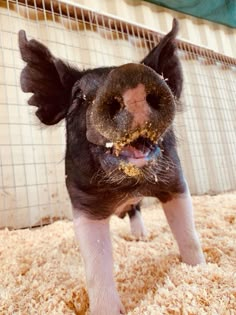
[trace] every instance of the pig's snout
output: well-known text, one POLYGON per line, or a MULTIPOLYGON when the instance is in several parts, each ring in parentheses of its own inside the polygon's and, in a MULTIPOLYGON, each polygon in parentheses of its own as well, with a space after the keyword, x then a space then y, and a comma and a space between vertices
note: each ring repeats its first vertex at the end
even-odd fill
POLYGON ((146 96, 146 92, 145 87, 143 84, 139 83, 137 87, 126 90, 122 95, 124 107, 132 116, 132 127, 133 129, 143 125, 149 121, 151 113, 151 109, 150 106, 147 101, 146 96))
POLYGON ((161 135, 173 120, 175 111, 175 105, 174 98, 169 87, 160 75, 147 66, 140 64, 127 64, 116 68, 111 71, 105 81, 103 86, 99 88, 91 111, 90 119, 91 123, 103 137, 112 141, 118 141, 126 135, 147 126, 153 126, 157 135, 161 135))

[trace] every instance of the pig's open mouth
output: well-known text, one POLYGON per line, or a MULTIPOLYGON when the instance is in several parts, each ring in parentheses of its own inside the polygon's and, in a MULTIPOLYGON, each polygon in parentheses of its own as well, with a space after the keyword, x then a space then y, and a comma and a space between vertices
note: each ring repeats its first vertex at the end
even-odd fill
POLYGON ((138 137, 138 138, 117 150, 115 148, 112 150, 115 155, 119 157, 123 160, 128 162, 138 167, 141 167, 145 165, 150 161, 158 156, 160 152, 160 149, 157 144, 156 144, 149 139, 142 136, 138 137))
MULTIPOLYGON (((123 171, 130 176, 136 176, 140 174, 140 169, 153 161, 158 158, 161 153, 161 151, 157 141, 154 141, 148 137, 145 133, 136 132, 131 135, 130 134, 128 139, 127 137, 122 140, 118 141, 115 143, 110 143, 112 142, 106 144, 107 149, 107 153, 115 159, 119 164, 119 168, 123 171)), ((154 133, 152 137, 154 139, 154 133)))

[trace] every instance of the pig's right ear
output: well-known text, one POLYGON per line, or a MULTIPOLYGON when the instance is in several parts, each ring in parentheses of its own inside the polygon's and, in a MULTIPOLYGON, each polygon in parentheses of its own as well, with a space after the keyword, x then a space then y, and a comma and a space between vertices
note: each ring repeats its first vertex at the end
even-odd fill
POLYGON ((25 31, 21 30, 19 33, 19 46, 22 58, 27 64, 21 73, 20 81, 22 90, 25 92, 29 92, 33 93, 32 97, 28 100, 28 104, 38 107, 36 114, 42 123, 49 125, 55 124, 65 117, 70 105, 71 90, 75 82, 81 78, 82 74, 81 72, 69 66, 59 59, 55 58, 45 46, 39 42, 33 39, 28 41, 26 37, 25 31))
POLYGON ((176 37, 178 32, 179 26, 178 22, 174 17, 171 31, 163 37, 157 46, 152 49, 150 53, 140 62, 150 67, 158 73, 163 76, 173 93, 178 99, 181 94, 183 82, 182 68, 177 53, 176 37))

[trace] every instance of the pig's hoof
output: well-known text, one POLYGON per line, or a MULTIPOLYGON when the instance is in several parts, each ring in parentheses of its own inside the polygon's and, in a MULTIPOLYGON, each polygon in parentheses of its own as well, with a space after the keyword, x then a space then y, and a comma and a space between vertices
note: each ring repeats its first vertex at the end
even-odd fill
POLYGON ((98 309, 100 310, 94 310, 90 312, 90 315, 124 315, 126 314, 123 308, 119 310, 120 309, 115 310, 114 307, 112 310, 109 306, 109 309, 102 309, 104 310, 98 309))
POLYGON ((126 314, 125 309, 120 300, 118 296, 117 298, 116 298, 112 301, 111 299, 107 298, 106 301, 95 301, 97 302, 96 305, 91 306, 91 310, 90 315, 122 315, 126 314))

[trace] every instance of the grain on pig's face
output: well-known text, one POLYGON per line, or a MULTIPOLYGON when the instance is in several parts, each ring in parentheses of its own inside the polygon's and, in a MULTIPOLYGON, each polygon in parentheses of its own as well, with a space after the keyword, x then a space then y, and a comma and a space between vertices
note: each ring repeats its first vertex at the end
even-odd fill
MULTIPOLYGON (((125 177, 143 177, 143 170, 147 172, 148 167, 153 167, 153 163, 162 155, 160 148, 162 139, 172 123, 175 112, 175 102, 173 94, 163 78, 150 68, 141 64, 127 64, 119 67, 100 70, 99 74, 95 70, 83 76, 81 80, 74 85, 73 92, 73 104, 69 112, 69 117, 75 115, 74 110, 77 109, 83 111, 83 107, 86 108, 83 115, 86 116, 86 124, 84 132, 89 143, 95 159, 98 159, 102 169, 108 174, 114 174, 118 180, 125 177)), ((68 118, 69 126, 70 120, 74 118, 68 118)), ((79 131, 78 136, 82 134, 79 131)))

